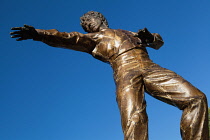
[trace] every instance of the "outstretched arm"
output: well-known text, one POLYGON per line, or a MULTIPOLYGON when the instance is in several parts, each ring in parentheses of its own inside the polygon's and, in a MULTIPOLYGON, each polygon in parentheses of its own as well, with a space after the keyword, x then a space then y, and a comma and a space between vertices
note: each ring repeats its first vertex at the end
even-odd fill
POLYGON ((136 36, 140 38, 143 44, 146 44, 146 46, 153 48, 157 50, 161 47, 164 43, 161 36, 157 33, 150 33, 147 28, 146 28, 139 30, 135 36, 136 36))
POLYGON ((32 39, 36 41, 41 41, 49 45, 54 47, 58 47, 70 49, 84 52, 91 53, 95 46, 95 42, 92 38, 93 35, 91 34, 84 34, 77 32, 69 32, 71 33, 64 32, 60 32, 54 29, 48 30, 39 29, 35 29, 34 27, 26 25, 23 26, 25 27, 15 27, 11 29, 14 30, 18 30, 10 33, 12 38, 18 38, 15 40, 20 41, 30 39, 32 39))

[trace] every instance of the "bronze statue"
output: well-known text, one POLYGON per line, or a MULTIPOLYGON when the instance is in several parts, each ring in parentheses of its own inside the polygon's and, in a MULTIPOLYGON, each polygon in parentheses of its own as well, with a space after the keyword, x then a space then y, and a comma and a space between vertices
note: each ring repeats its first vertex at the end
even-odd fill
POLYGON ((207 97, 199 90, 174 72, 167 69, 163 68, 156 64, 150 59, 146 49, 147 46, 155 49, 159 49, 163 45, 163 41, 160 35, 156 33, 151 33, 145 28, 138 31, 137 33, 119 29, 110 29, 106 20, 102 14, 98 12, 91 11, 81 16, 81 25, 88 34, 84 34, 77 32, 60 32, 54 29, 50 30, 35 29, 34 27, 26 25, 23 27, 15 27, 11 30, 18 30, 11 33, 12 38, 17 38, 17 41, 32 39, 36 41, 41 41, 53 47, 60 47, 88 53, 97 59, 109 63, 113 68, 116 87, 117 100, 121 116, 122 127, 124 135, 124 140, 148 140, 148 120, 146 112, 146 104, 144 96, 144 91, 156 98, 171 105, 178 107, 183 113, 181 121, 181 135, 183 140, 209 140, 208 121, 207 97))

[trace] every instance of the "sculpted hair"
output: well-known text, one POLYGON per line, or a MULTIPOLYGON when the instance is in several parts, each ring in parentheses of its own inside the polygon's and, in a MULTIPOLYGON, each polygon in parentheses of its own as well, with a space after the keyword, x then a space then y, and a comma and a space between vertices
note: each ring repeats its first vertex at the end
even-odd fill
POLYGON ((101 20, 103 24, 107 26, 108 28, 108 23, 106 19, 101 13, 94 11, 90 11, 86 13, 81 17, 80 18, 80 23, 84 30, 87 31, 86 25, 87 26, 91 23, 90 19, 93 18, 97 18, 101 20))

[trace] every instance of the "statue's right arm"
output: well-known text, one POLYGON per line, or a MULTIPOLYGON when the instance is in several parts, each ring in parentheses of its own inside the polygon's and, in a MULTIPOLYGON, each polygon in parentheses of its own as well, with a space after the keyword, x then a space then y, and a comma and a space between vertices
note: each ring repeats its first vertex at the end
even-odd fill
POLYGON ((20 30, 10 33, 12 36, 13 34, 12 38, 18 38, 15 40, 19 41, 23 40, 32 39, 36 41, 40 41, 45 43, 49 45, 54 47, 58 47, 75 50, 76 51, 80 51, 84 52, 91 53, 95 46, 95 42, 92 38, 92 35, 90 34, 84 34, 77 32, 69 32, 71 33, 64 32, 60 32, 54 29, 48 30, 39 29, 35 29, 34 27, 26 25, 23 26, 25 27, 16 27, 11 29, 14 30, 20 30))

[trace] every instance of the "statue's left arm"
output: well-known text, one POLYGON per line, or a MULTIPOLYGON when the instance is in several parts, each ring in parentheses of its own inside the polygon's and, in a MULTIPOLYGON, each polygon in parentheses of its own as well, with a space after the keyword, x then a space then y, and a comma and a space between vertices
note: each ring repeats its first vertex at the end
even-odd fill
POLYGON ((161 36, 157 33, 150 33, 147 28, 146 28, 139 30, 136 35, 136 36, 140 38, 142 42, 142 44, 144 44, 148 47, 154 48, 154 49, 158 50, 164 43, 164 42, 161 36))

